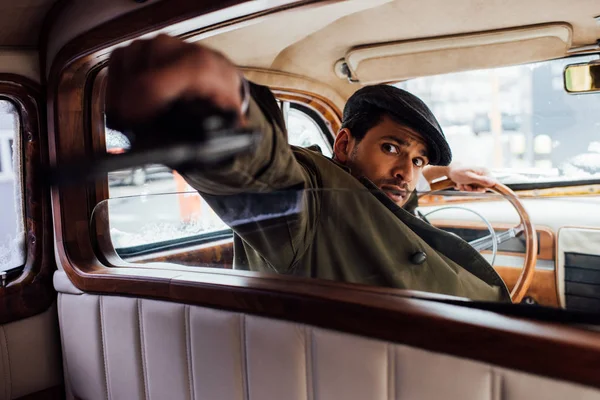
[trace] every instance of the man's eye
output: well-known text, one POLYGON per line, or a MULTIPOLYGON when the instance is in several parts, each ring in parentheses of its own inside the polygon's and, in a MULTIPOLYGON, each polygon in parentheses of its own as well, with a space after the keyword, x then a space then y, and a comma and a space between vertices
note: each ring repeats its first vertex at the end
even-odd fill
POLYGON ((414 158, 413 161, 414 165, 418 167, 423 167, 425 164, 424 160, 420 158, 414 158))
POLYGON ((384 143, 382 146, 383 151, 387 153, 396 154, 400 153, 399 152, 398 147, 394 145, 389 143, 384 143))

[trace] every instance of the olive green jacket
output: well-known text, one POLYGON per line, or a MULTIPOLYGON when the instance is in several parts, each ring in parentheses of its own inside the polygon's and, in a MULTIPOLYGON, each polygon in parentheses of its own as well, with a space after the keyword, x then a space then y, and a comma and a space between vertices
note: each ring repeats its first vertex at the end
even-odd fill
POLYGON ((315 151, 288 145, 285 128, 273 96, 265 87, 252 85, 252 98, 248 112, 249 124, 264 134, 254 152, 238 156, 230 163, 213 170, 189 171, 184 175, 189 184, 198 190, 215 211, 234 231, 234 268, 373 285, 440 293, 480 300, 509 301, 509 292, 500 277, 483 257, 464 241, 424 222, 397 205, 367 179, 357 179, 343 166, 315 151))

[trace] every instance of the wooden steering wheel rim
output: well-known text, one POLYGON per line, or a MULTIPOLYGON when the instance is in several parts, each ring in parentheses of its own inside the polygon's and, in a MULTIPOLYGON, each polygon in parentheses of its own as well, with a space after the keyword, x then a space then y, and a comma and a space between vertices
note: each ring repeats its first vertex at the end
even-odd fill
MULTIPOLYGON (((524 206, 515 193, 508 187, 500 183, 496 183, 490 190, 499 194, 509 201, 516 210, 520 219, 520 225, 517 226, 522 229, 525 236, 526 248, 524 266, 518 279, 510 294, 512 303, 518 303, 522 301, 533 280, 538 251, 538 240, 535 228, 524 206)), ((449 179, 445 179, 431 184, 431 191, 430 193, 454 187, 455 183, 449 179)))

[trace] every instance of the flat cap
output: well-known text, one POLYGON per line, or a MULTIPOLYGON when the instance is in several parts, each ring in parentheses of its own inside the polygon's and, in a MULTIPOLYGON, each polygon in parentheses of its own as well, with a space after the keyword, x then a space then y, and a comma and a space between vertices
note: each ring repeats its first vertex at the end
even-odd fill
POLYGON ((449 165, 452 160, 452 154, 442 129, 434 115, 424 102, 416 96, 405 90, 387 84, 378 84, 364 87, 355 92, 348 100, 344 108, 343 121, 346 121, 366 108, 376 107, 382 109, 396 121, 405 125, 414 130, 422 136, 428 147, 428 156, 430 165, 449 165))

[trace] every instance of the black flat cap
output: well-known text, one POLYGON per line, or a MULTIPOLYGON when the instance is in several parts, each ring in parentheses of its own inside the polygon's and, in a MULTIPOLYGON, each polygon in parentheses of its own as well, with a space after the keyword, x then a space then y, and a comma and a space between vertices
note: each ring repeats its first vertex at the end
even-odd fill
POLYGON ((366 108, 376 107, 381 109, 397 122, 405 125, 419 133, 425 141, 428 147, 428 156, 430 165, 449 165, 452 160, 452 153, 441 127, 433 114, 423 101, 414 95, 402 89, 389 85, 381 84, 363 87, 354 93, 348 100, 344 108, 343 121, 346 121, 366 108))

